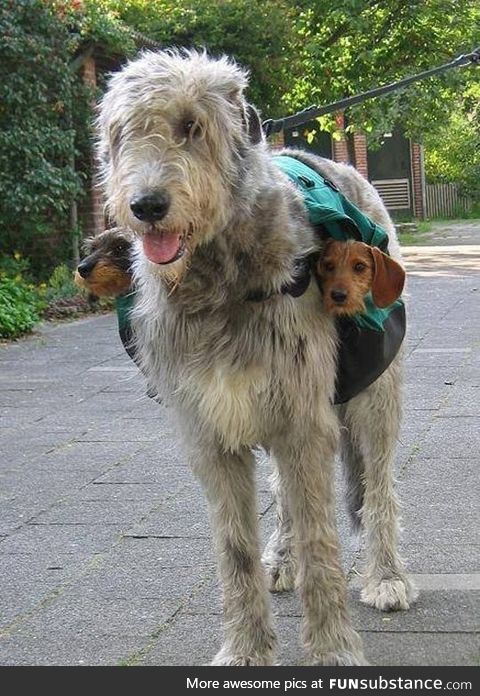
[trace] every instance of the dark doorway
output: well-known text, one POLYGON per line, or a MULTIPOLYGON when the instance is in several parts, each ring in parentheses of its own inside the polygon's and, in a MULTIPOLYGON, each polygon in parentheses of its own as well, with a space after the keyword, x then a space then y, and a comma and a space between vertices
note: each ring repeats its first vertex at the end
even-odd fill
POLYGON ((292 147, 312 152, 323 157, 332 158, 332 147, 331 134, 324 131, 320 131, 318 122, 314 120, 289 130, 285 130, 284 137, 284 142, 287 147, 292 147), (314 138, 310 144, 307 140, 307 134, 315 131, 314 138))

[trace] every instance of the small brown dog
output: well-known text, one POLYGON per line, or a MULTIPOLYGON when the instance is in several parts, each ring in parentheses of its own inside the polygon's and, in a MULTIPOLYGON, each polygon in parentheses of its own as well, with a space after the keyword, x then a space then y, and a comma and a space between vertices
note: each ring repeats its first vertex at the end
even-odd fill
POLYGON ((376 306, 382 308, 389 306, 401 296, 405 280, 405 272, 399 263, 384 253, 379 248, 370 246, 362 242, 351 240, 345 242, 328 239, 323 254, 317 263, 316 272, 322 289, 324 308, 328 313, 339 316, 349 316, 366 311, 364 298, 370 290, 376 306))
POLYGON ((84 249, 87 255, 78 266, 75 275, 75 283, 97 297, 116 297, 128 293, 132 286, 131 255, 134 236, 132 232, 126 228, 116 227, 107 230, 94 237, 87 239, 84 244, 84 249))

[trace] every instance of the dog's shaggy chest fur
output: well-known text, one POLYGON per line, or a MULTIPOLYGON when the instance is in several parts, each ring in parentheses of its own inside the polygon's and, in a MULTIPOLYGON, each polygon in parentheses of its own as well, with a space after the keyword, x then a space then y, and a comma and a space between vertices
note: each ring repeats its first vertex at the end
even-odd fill
POLYGON ((327 407, 334 391, 335 359, 335 332, 331 320, 318 311, 320 299, 316 285, 312 283, 301 300, 279 295, 260 303, 225 300, 222 305, 212 309, 209 305, 210 290, 203 297, 204 309, 193 314, 181 306, 186 293, 182 287, 176 298, 158 298, 156 320, 152 322, 149 308, 152 296, 147 288, 142 296, 136 311, 145 370, 160 381, 155 385, 180 405, 199 430, 214 430, 225 448, 235 450, 244 446, 269 445, 276 430, 288 427, 312 412, 319 412, 327 407))
MULTIPOLYGON (((142 56, 113 77, 99 112, 100 151, 108 207, 118 223, 131 227, 138 236, 134 267, 139 299, 133 316, 138 354, 149 382, 174 405, 193 468, 208 497, 224 594, 225 640, 213 663, 224 665, 265 665, 273 662, 275 641, 266 589, 291 589, 296 579, 305 610, 303 638, 311 663, 327 665, 362 664, 364 660, 360 639, 351 624, 347 609, 346 583, 339 558, 334 505, 334 460, 340 437, 348 480, 348 497, 353 519, 367 528, 368 550, 365 601, 382 609, 407 608, 414 594, 396 550, 397 514, 391 467, 401 408, 399 359, 373 385, 339 410, 333 407, 337 333, 332 319, 323 311, 319 290, 313 281, 299 299, 281 293, 282 286, 295 280, 297 260, 321 249, 320 241, 309 223, 301 194, 276 166, 262 136, 258 115, 243 97, 247 74, 231 61, 192 52, 163 51, 142 56), (261 444, 272 453, 279 522, 261 562, 257 532, 253 447, 261 444), (259 292, 262 301, 251 300, 259 292)), ((350 167, 292 152, 328 178, 389 233, 393 255, 399 255, 393 226, 375 190, 350 167)))
POLYGON ((159 380, 158 387, 186 410, 198 429, 213 429, 225 448, 235 450, 243 446, 268 445, 275 431, 305 417, 306 413, 325 409, 333 395, 335 370, 335 330, 331 320, 320 311, 320 298, 317 286, 313 281, 304 295, 297 299, 278 293, 282 282, 290 279, 295 258, 313 248, 318 243, 306 219, 298 214, 296 195, 285 182, 285 193, 280 212, 292 201, 295 231, 283 228, 277 214, 260 232, 249 224, 207 244, 193 255, 190 268, 177 289, 170 296, 139 250, 137 264, 140 299, 136 311, 136 323, 145 371, 159 380), (249 290, 272 290, 271 298, 259 302, 247 300, 249 290), (271 280, 277 275, 276 286, 271 280))

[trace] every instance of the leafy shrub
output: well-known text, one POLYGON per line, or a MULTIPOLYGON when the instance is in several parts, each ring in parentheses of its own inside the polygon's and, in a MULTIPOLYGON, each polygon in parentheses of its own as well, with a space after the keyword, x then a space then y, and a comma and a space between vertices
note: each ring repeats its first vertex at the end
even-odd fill
POLYGON ((46 285, 45 293, 44 295, 47 302, 75 297, 79 294, 79 289, 74 282, 72 272, 66 264, 61 264, 55 268, 46 285))
POLYGON ((26 283, 20 276, 12 277, 3 274, 0 278, 0 338, 12 338, 30 331, 40 318, 40 311, 43 305, 35 289, 32 285, 26 283))
POLYGON ((69 223, 68 214, 70 203, 80 192, 80 180, 73 167, 75 151, 75 135, 72 119, 72 105, 76 88, 76 76, 69 66, 73 47, 71 34, 48 3, 38 0, 0 0, 0 89, 1 93, 0 124, 0 196, 2 203, 0 214, 0 243, 7 254, 17 249, 34 259, 32 252, 33 240, 40 235, 46 237, 68 231, 69 223))

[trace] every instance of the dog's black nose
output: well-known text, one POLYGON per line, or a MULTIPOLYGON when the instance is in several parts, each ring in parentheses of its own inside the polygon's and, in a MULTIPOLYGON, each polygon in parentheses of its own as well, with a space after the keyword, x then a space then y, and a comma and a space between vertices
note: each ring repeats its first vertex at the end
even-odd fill
POLYGON ((331 297, 335 302, 340 304, 344 303, 347 298, 347 291, 343 290, 336 289, 331 291, 331 297))
POLYGON ((88 259, 83 261, 78 265, 77 270, 80 276, 85 279, 89 276, 96 262, 92 262, 88 260, 88 259))
POLYGON ((132 199, 130 203, 130 207, 132 212, 137 219, 148 222, 155 222, 164 218, 169 210, 170 204, 170 197, 168 193, 164 191, 155 191, 145 194, 143 194, 132 199))

